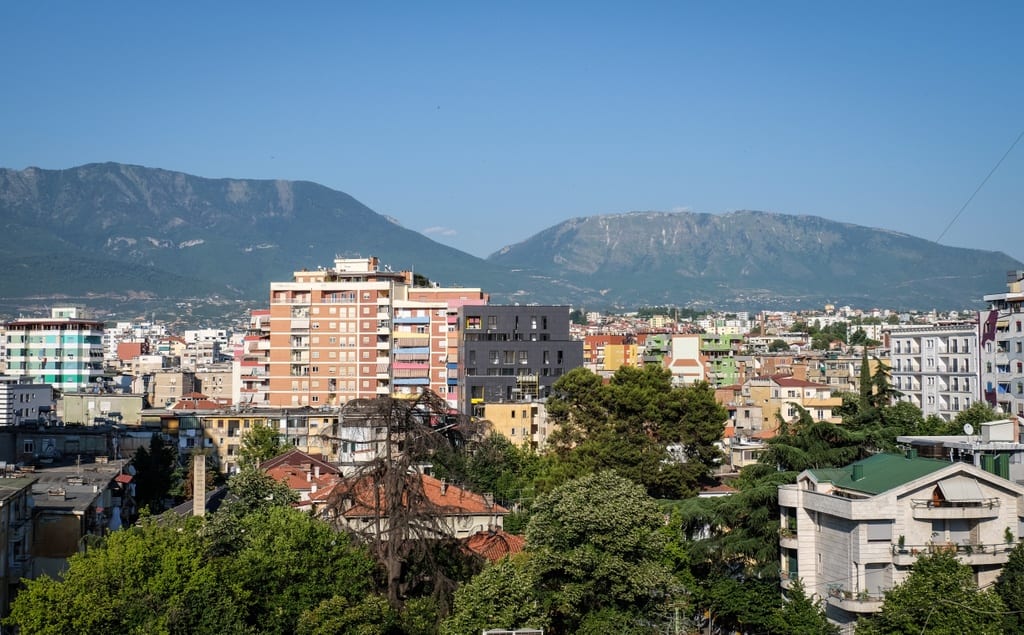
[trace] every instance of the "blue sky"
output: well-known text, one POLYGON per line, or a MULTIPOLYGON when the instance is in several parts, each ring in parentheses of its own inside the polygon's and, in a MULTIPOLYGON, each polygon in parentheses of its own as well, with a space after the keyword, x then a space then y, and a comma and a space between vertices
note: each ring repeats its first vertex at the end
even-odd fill
MULTIPOLYGON (((813 215, 936 239, 1024 128, 1024 2, 898 2, 228 3, 11 2, 0 4, 0 167, 65 168, 98 160, 132 163, 214 177, 304 179, 339 189, 435 239, 481 257, 570 217, 638 210, 721 212, 749 209, 813 215)), ((943 239, 944 244, 998 250, 1024 261, 1024 140, 1013 151, 943 239)))

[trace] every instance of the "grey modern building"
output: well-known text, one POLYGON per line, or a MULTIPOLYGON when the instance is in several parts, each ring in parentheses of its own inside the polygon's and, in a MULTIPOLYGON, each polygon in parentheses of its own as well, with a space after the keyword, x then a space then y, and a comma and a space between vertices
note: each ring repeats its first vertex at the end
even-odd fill
POLYGON ((546 398, 552 386, 565 372, 583 365, 583 342, 570 339, 569 306, 462 306, 459 311, 459 364, 462 371, 459 377, 462 412, 482 415, 483 404, 527 401, 546 398))

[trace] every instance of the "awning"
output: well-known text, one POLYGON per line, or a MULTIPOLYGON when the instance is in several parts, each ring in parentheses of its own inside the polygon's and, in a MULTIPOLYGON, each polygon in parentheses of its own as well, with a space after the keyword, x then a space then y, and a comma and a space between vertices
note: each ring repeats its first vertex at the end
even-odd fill
POLYGON ((938 482, 938 486, 945 500, 949 502, 982 502, 983 496, 980 488, 976 480, 962 476, 958 476, 938 482))

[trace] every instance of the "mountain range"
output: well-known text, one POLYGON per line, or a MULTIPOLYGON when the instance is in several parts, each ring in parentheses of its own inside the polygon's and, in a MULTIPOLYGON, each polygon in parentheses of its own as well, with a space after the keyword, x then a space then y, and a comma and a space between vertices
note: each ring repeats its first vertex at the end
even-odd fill
POLYGON ((1006 270, 1024 268, 1023 264, 1001 253, 949 247, 905 234, 830 221, 823 218, 748 211, 720 214, 640 212, 570 219, 482 259, 441 244, 380 215, 347 194, 307 181, 211 179, 166 170, 105 162, 63 170, 0 169, 0 223, 5 244, 0 256, 0 298, 127 297, 172 299, 213 297, 266 302, 271 281, 288 280, 294 270, 330 265, 336 256, 375 256, 394 269, 410 269, 444 285, 481 286, 498 302, 564 303, 595 308, 652 305, 705 306, 725 309, 818 307, 825 302, 903 308, 962 307, 976 305, 983 294, 1000 291, 1006 270))

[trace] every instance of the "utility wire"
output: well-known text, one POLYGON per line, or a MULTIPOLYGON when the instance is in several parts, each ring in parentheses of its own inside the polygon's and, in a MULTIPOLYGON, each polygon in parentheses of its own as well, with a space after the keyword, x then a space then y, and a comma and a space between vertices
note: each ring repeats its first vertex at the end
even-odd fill
POLYGON ((991 177, 997 170, 1021 139, 1024 138, 1024 129, 1021 132, 1006 151, 995 165, 985 177, 967 200, 937 238, 935 242, 940 243, 942 239, 964 211, 969 205, 991 177))

